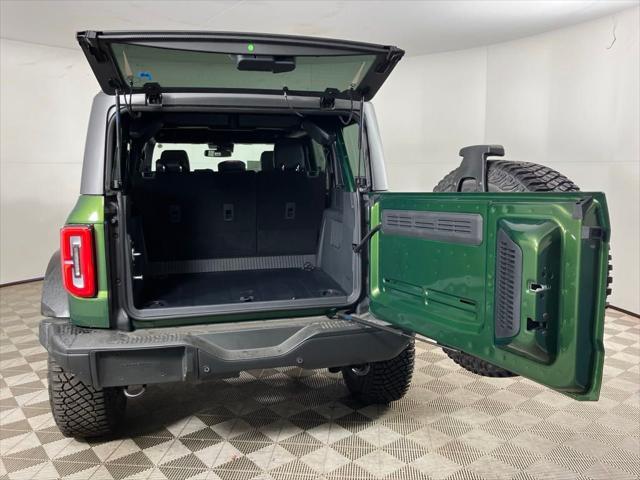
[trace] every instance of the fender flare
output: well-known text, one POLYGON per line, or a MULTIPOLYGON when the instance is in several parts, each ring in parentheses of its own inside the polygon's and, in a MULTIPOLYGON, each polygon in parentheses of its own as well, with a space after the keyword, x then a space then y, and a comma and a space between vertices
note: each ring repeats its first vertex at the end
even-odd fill
POLYGON ((63 285, 61 273, 61 267, 60 252, 58 249, 52 256, 48 264, 44 278, 41 302, 41 314, 46 317, 69 319, 69 308, 68 295, 63 285))

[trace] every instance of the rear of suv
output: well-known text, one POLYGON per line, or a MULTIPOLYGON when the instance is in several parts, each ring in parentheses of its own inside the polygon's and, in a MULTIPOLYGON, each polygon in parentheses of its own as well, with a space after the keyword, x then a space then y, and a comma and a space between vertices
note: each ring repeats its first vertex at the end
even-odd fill
POLYGON ((164 382, 202 381, 236 375, 243 370, 286 366, 341 371, 351 392, 367 402, 387 403, 403 397, 412 379, 415 339, 438 343, 460 365, 481 375, 521 375, 579 399, 597 400, 602 376, 604 311, 607 287, 609 226, 605 197, 600 193, 584 193, 559 173, 535 164, 488 159, 505 153, 498 145, 462 148, 463 163, 437 186, 438 193, 388 193, 383 154, 372 98, 405 52, 395 47, 332 40, 271 35, 194 32, 79 32, 78 40, 103 90, 93 101, 86 146, 80 197, 61 232, 61 247, 48 266, 43 292, 40 340, 49 352, 49 390, 54 418, 64 435, 90 437, 111 433, 118 427, 134 387, 164 382))

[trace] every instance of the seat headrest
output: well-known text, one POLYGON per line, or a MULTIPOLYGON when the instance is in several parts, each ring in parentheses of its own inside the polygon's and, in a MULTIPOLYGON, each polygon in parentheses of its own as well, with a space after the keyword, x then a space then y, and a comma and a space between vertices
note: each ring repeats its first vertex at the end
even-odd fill
POLYGON ((162 152, 161 157, 156 162, 156 171, 166 173, 186 173, 190 171, 189 160, 186 151, 182 150, 167 150, 162 152))
POLYGON ((264 171, 269 171, 274 169, 274 152, 272 151, 265 151, 261 153, 260 161, 261 163, 261 170, 264 171))
POLYGON ((218 164, 218 172, 235 172, 246 171, 246 165, 243 161, 237 160, 226 160, 228 161, 223 161, 218 164))
POLYGON ((276 170, 286 170, 305 171, 305 152, 303 144, 301 142, 293 140, 284 140, 274 144, 274 165, 276 170))

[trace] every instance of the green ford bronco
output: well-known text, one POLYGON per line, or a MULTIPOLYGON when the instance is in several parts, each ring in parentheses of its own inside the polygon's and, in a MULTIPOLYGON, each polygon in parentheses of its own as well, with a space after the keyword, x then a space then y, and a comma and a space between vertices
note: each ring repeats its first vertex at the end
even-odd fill
POLYGON ((462 162, 429 193, 388 193, 382 144, 371 99, 405 52, 395 47, 325 39, 274 35, 195 32, 83 32, 76 35, 102 90, 93 101, 84 156, 80 196, 61 232, 61 246, 49 263, 43 289, 40 340, 49 353, 49 390, 53 416, 64 435, 89 438, 114 432, 123 416, 127 398, 141 393, 146 385, 163 382, 200 381, 235 376, 243 370, 289 366, 342 372, 348 389, 365 402, 388 403, 404 396, 413 372, 415 339, 439 344, 460 366, 483 376, 521 375, 580 400, 598 400, 603 366, 603 322, 608 283, 609 218, 604 194, 583 192, 558 172, 536 164, 501 160, 504 152, 500 145, 478 145, 461 149, 462 162))

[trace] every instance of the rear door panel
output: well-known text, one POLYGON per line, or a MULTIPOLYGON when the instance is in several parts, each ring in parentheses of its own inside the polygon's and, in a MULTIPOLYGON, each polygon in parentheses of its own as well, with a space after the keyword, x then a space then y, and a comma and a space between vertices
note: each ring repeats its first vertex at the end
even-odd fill
POLYGON ((433 339, 580 399, 598 399, 604 350, 602 345, 608 256, 609 222, 604 194, 576 192, 558 194, 543 193, 385 194, 377 195, 371 211, 371 227, 382 223, 382 230, 371 241, 371 311, 376 317, 433 339))

